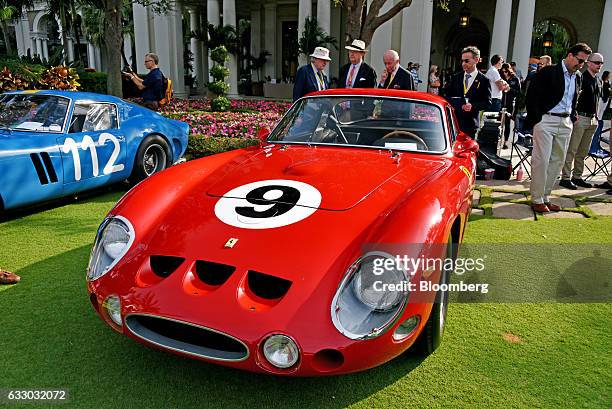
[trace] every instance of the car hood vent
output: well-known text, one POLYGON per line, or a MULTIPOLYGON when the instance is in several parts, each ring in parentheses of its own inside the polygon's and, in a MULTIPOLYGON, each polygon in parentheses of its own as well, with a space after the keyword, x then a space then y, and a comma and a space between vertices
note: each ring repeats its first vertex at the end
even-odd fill
POLYGON ((182 264, 185 259, 180 257, 168 256, 152 255, 150 258, 150 263, 152 271, 158 276, 163 278, 167 278, 169 276, 182 264))
POLYGON ((236 268, 233 266, 222 264, 208 261, 196 260, 195 273, 200 280, 206 284, 213 286, 219 286, 225 283, 234 272, 236 268))
POLYGON ((292 284, 291 281, 270 275, 250 270, 248 272, 248 287, 252 293, 261 298, 269 300, 274 300, 282 298, 288 291, 292 284))

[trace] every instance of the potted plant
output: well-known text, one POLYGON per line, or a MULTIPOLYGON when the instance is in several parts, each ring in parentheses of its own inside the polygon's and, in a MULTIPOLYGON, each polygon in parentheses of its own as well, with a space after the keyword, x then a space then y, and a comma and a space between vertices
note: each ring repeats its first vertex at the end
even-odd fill
POLYGON ((272 55, 266 50, 262 50, 256 58, 250 55, 247 57, 249 62, 249 69, 254 70, 257 74, 257 81, 252 81, 252 95, 257 96, 263 96, 263 85, 264 81, 261 80, 261 70, 265 65, 267 61, 267 56, 272 55))
POLYGON ((308 56, 313 52, 316 47, 320 46, 327 47, 332 46, 336 49, 338 49, 337 44, 337 40, 333 37, 324 32, 318 24, 316 17, 308 17, 305 21, 304 29, 298 42, 299 53, 308 56))

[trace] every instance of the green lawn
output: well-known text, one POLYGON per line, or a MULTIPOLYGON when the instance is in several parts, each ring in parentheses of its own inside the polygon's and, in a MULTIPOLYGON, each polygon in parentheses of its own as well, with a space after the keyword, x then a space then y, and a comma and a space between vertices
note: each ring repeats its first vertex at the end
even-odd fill
MULTIPOLYGON (((199 407, 222 408, 295 408, 350 407, 373 408, 446 407, 610 407, 612 384, 612 304, 563 304, 547 303, 515 304, 450 304, 448 315, 448 324, 443 344, 435 354, 423 361, 409 354, 368 372, 338 377, 294 379, 248 373, 212 365, 150 349, 114 332, 99 319, 89 304, 84 278, 90 247, 99 223, 121 193, 111 193, 74 204, 59 207, 0 223, 0 266, 20 274, 23 282, 14 286, 0 286, 0 388, 68 388, 70 396, 69 403, 57 407, 98 408, 186 408, 199 407)), ((468 224, 467 243, 541 242, 612 243, 612 217, 581 220, 542 220, 531 222, 477 218, 468 224)))

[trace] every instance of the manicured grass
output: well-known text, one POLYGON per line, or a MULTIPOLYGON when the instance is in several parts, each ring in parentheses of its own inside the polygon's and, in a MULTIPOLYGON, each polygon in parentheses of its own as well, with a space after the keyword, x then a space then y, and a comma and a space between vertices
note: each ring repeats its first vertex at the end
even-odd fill
MULTIPOLYGON (((367 372, 339 377, 292 379, 248 373, 191 360, 148 348, 114 332, 99 319, 89 304, 84 276, 90 248, 99 223, 121 194, 111 193, 73 204, 14 219, 0 224, 0 266, 20 274, 23 282, 14 286, 4 286, 0 292, 0 388, 68 388, 71 400, 61 407, 92 408, 234 408, 324 408, 356 407, 363 408, 453 407, 609 407, 612 388, 612 304, 450 304, 444 341, 440 349, 425 361, 408 354, 367 372)), ((603 217, 596 220, 540 220, 535 223, 475 217, 468 226, 466 243, 612 243, 612 217, 603 217)))

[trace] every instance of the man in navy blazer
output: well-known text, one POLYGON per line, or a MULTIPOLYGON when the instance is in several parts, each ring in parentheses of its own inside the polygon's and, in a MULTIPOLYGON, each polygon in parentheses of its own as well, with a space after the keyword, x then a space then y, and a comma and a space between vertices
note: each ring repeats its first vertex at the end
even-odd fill
POLYGON ((564 163, 577 112, 576 108, 581 86, 581 75, 579 71, 592 52, 591 48, 585 43, 577 43, 567 51, 566 58, 554 66, 547 66, 540 69, 532 80, 527 93, 526 103, 527 111, 527 126, 533 126, 533 144, 531 166, 531 181, 530 188, 532 208, 535 212, 542 213, 561 210, 560 206, 551 202, 550 195, 564 163))
POLYGON ((363 61, 364 56, 367 51, 364 41, 356 39, 349 45, 344 47, 348 50, 349 58, 349 63, 343 66, 340 71, 338 88, 376 88, 376 73, 372 67, 363 61))
POLYGON ((379 84, 379 88, 402 90, 416 90, 413 76, 406 70, 400 66, 398 53, 394 50, 387 50, 383 56, 383 60, 385 68, 381 75, 381 79, 379 84))
POLYGON ((314 51, 310 56, 311 60, 310 64, 304 65, 298 69, 293 89, 293 101, 294 101, 309 93, 324 90, 329 88, 329 85, 327 77, 323 71, 330 60, 329 51, 326 47, 316 47, 314 51))
POLYGON ((452 76, 445 93, 445 97, 452 105, 455 109, 459 124, 461 130, 472 137, 474 137, 479 127, 479 112, 489 110, 491 106, 491 87, 489 79, 477 70, 477 64, 480 60, 480 51, 477 47, 469 46, 462 50, 461 62, 463 71, 452 76))

